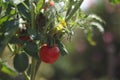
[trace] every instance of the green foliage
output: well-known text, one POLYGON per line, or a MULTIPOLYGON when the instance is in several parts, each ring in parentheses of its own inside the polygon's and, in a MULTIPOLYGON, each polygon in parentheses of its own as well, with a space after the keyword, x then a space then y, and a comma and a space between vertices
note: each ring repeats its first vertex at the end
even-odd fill
POLYGON ((63 56, 68 54, 69 53, 66 48, 64 44, 62 42, 58 41, 57 40, 57 44, 60 50, 61 55, 63 56))
POLYGON ((75 12, 79 9, 82 2, 82 0, 72 1, 71 0, 68 2, 70 2, 68 10, 66 16, 67 16, 66 21, 67 21, 73 16, 75 12))
POLYGON ((1 41, 0 46, 1 46, 0 51, 1 54, 2 52, 3 51, 5 47, 8 43, 12 37, 18 29, 18 21, 16 20, 9 20, 11 21, 7 21, 2 24, 3 27, 1 27, 1 31, 3 31, 0 36, 2 37, 0 40, 1 41))
POLYGON ((2 72, 14 77, 18 74, 17 73, 7 65, 3 62, 0 60, 0 72, 2 72))
POLYGON ((45 0, 38 0, 36 8, 36 14, 40 13, 40 11, 42 7, 45 2, 45 0))
POLYGON ((120 0, 109 0, 111 3, 115 5, 120 3, 120 0))
POLYGON ((39 59, 38 52, 38 48, 36 44, 37 43, 31 42, 27 42, 23 44, 25 45, 23 47, 26 53, 31 56, 39 59))
MULTIPOLYGON (((71 40, 71 36, 73 35, 74 31, 74 29, 79 28, 84 28, 86 32, 86 37, 90 44, 95 45, 95 43, 92 39, 92 34, 93 26, 97 27, 101 33, 102 32, 105 30, 101 27, 104 22, 102 19, 97 16, 93 15, 89 16, 90 15, 86 15, 80 10, 80 6, 83 1, 84 0, 70 0, 66 1, 66 0, 63 1, 55 0, 55 5, 50 7, 49 2, 45 2, 45 0, 34 0, 36 1, 30 0, 18 0, 18 2, 12 0, 5 1, 1 0, 0 3, 0 57, 1 57, 6 46, 8 46, 10 49, 14 57, 13 61, 14 65, 14 68, 19 72, 25 73, 28 71, 27 69, 30 64, 30 80, 34 80, 36 72, 38 68, 37 64, 40 64, 40 59, 38 55, 40 47, 44 44, 48 44, 49 46, 56 45, 60 50, 61 55, 63 55, 63 56, 69 53, 66 47, 62 42, 62 41, 65 37, 67 40, 71 40), (32 61, 33 62, 29 63, 29 61, 28 57, 31 57, 32 61), (62 1, 63 5, 61 7, 61 3, 62 1)), ((5 68, 3 70, 10 74, 13 73, 5 68)), ((0 64, 0 69, 2 70, 3 65, 0 64)))
POLYGON ((29 22, 30 20, 30 15, 29 8, 27 4, 26 5, 24 1, 23 3, 18 4, 17 6, 18 12, 21 16, 22 17, 28 20, 29 22))

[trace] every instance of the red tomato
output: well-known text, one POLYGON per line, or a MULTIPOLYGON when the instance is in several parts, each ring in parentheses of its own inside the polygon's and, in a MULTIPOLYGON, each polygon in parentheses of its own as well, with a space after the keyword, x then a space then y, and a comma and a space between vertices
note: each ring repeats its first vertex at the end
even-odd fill
POLYGON ((28 36, 20 36, 20 38, 22 41, 26 41, 30 40, 30 37, 28 36))
POLYGON ((40 57, 43 62, 48 63, 54 63, 59 57, 60 52, 58 47, 57 46, 49 47, 47 45, 43 45, 40 49, 39 54, 40 57))
POLYGON ((50 1, 49 4, 51 7, 54 6, 54 2, 52 1, 50 1))

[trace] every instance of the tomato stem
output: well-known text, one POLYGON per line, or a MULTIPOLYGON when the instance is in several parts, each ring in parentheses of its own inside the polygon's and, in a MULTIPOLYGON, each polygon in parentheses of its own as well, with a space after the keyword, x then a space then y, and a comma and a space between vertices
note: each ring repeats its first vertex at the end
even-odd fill
POLYGON ((25 80, 30 80, 30 78, 25 71, 24 73, 23 71, 23 75, 25 78, 25 80))
POLYGON ((35 9, 34 4, 33 5, 33 0, 30 0, 30 7, 31 11, 30 9, 31 19, 31 26, 34 30, 35 24, 35 11, 34 13, 35 9))
POLYGON ((38 70, 41 63, 41 60, 37 60, 37 61, 35 69, 35 75, 36 75, 38 70))
POLYGON ((9 49, 13 54, 14 50, 9 43, 8 46, 9 49))
POLYGON ((48 47, 50 47, 54 46, 55 42, 53 37, 51 36, 47 36, 47 41, 48 47))
POLYGON ((31 69, 31 80, 34 80, 35 76, 35 62, 33 58, 32 57, 31 69))
POLYGON ((34 59, 36 58, 32 58, 32 62, 31 66, 32 64, 31 70, 32 68, 31 73, 32 73, 31 76, 31 80, 35 80, 37 73, 38 70, 41 63, 41 61, 39 60, 34 59))

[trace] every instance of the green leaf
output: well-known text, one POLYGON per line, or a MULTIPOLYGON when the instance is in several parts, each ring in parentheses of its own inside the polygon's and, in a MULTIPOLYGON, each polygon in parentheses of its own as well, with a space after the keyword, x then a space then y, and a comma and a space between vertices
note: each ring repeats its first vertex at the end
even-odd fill
POLYGON ((3 23, 2 27, 6 27, 6 30, 3 30, 6 32, 3 32, 0 40, 0 57, 5 47, 12 37, 16 32, 18 29, 18 20, 9 20, 11 21, 7 21, 3 23))
POLYGON ((63 43, 58 40, 57 43, 58 48, 59 47, 61 55, 63 56, 68 54, 68 52, 66 48, 63 43))
POLYGON ((99 31, 103 33, 104 32, 104 28, 103 27, 100 23, 96 22, 91 22, 90 25, 93 26, 98 27, 96 28, 100 30, 99 31))
POLYGON ((35 29, 31 28, 32 27, 28 27, 28 31, 27 29, 29 35, 36 35, 36 33, 35 29))
POLYGON ((25 55, 27 54, 23 52, 19 54, 17 54, 15 55, 13 60, 14 62, 13 61, 14 65, 14 68, 19 72, 24 72, 27 68, 29 64, 29 60, 27 55, 25 55))
POLYGON ((68 5, 68 9, 66 15, 67 17, 68 15, 71 11, 72 10, 72 6, 75 5, 74 0, 69 0, 68 5))
POLYGON ((2 9, 1 5, 0 8, 0 14, 1 16, 2 9))
POLYGON ((93 20, 95 19, 95 20, 105 24, 105 21, 98 16, 94 14, 90 14, 87 18, 89 18, 93 20))
POLYGON ((7 6, 7 8, 5 14, 8 15, 9 15, 14 6, 14 5, 9 3, 7 6))
POLYGON ((80 0, 80 1, 75 4, 74 3, 74 7, 75 8, 71 9, 73 7, 69 8, 72 10, 70 12, 68 9, 69 13, 70 14, 67 13, 68 16, 66 16, 66 21, 70 20, 71 18, 76 12, 80 7, 81 4, 83 0, 80 0))
POLYGON ((29 55, 38 59, 39 58, 38 53, 38 48, 36 44, 37 43, 35 43, 31 41, 27 42, 25 42, 23 47, 24 47, 25 52, 29 55))
POLYGON ((109 0, 111 3, 115 5, 120 3, 120 0, 109 0))
POLYGON ((4 63, 0 61, 0 72, 2 72, 14 77, 18 75, 17 74, 16 71, 15 71, 9 67, 9 66, 4 64, 4 63))
POLYGON ((46 0, 39 0, 36 7, 36 12, 37 14, 41 12, 40 11, 45 1, 46 0))
POLYGON ((30 14, 28 6, 24 3, 19 3, 21 4, 17 5, 18 10, 20 14, 21 14, 23 18, 28 19, 26 20, 30 21, 30 14))
MULTIPOLYGON (((9 17, 8 16, 4 16, 0 18, 0 26, 3 22, 7 21, 7 20, 9 17)), ((1 26, 0 27, 1 27, 1 26)))
POLYGON ((22 44, 22 41, 18 38, 15 36, 14 36, 10 39, 9 43, 12 44, 22 44))
POLYGON ((96 43, 92 38, 92 34, 91 30, 87 30, 87 36, 86 34, 88 42, 93 46, 97 45, 96 44, 96 43))

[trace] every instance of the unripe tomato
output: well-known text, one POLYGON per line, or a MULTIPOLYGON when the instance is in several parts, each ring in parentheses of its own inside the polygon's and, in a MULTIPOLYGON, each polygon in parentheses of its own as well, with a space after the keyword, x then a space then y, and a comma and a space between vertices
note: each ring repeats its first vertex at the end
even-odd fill
POLYGON ((54 6, 54 2, 52 1, 50 1, 49 4, 51 7, 54 6))
POLYGON ((21 54, 17 54, 14 56, 13 63, 15 69, 19 72, 24 72, 27 68, 29 64, 29 60, 27 55, 25 54, 27 53, 22 52, 21 54))
POLYGON ((43 62, 48 63, 53 63, 57 60, 58 60, 60 52, 58 47, 56 46, 48 47, 50 46, 44 45, 40 48, 39 55, 40 57, 43 62))

